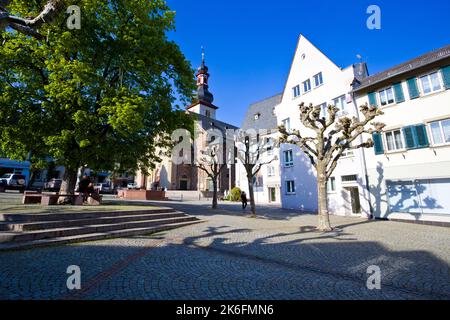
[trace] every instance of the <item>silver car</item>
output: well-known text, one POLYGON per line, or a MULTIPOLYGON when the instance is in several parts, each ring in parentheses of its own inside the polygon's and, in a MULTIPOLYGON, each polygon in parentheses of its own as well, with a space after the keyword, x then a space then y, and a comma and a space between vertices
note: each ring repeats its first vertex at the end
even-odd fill
POLYGON ((10 174, 4 174, 0 179, 3 182, 5 189, 19 190, 22 192, 25 190, 26 186, 26 179, 25 175, 9 173, 10 174))

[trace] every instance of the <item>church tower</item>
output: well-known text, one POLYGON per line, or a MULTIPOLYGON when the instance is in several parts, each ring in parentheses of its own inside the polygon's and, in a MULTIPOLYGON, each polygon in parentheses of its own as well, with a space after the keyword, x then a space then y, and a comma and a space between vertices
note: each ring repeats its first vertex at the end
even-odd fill
POLYGON ((193 104, 186 108, 188 110, 195 113, 200 114, 212 119, 216 119, 216 110, 219 108, 212 103, 214 99, 213 94, 208 90, 209 84, 208 86, 209 77, 208 68, 205 64, 205 55, 202 49, 202 61, 200 66, 197 70, 196 74, 197 82, 197 93, 193 104))

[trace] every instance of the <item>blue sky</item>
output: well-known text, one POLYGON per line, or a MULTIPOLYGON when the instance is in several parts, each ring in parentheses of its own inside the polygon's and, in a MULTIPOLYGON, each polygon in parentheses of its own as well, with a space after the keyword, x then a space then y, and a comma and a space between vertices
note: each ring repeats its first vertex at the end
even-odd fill
POLYGON ((186 56, 195 68, 199 65, 201 57, 201 45, 205 47, 207 64, 210 69, 210 90, 214 95, 216 104, 219 108, 217 116, 219 120, 240 126, 247 108, 249 104, 281 92, 287 77, 299 34, 303 34, 339 66, 345 67, 357 61, 356 55, 361 54, 369 67, 369 72, 373 74, 432 50, 450 44, 450 0, 430 0, 426 1, 410 0, 346 0, 342 1, 334 0, 280 0, 274 1, 262 0, 168 0, 169 7, 177 12, 176 19, 177 30, 169 36, 178 43, 186 56), (366 26, 366 21, 369 16, 366 12, 368 5, 378 5, 381 9, 381 30, 369 30, 366 26))

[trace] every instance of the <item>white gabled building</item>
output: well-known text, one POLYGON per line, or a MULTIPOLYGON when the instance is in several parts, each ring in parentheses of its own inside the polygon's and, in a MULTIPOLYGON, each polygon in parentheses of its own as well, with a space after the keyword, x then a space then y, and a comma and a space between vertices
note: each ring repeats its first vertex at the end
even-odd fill
POLYGON ((379 107, 385 114, 378 119, 387 125, 381 135, 374 135, 375 148, 366 152, 366 160, 369 177, 372 203, 375 217, 379 218, 450 223, 450 45, 443 48, 428 53, 388 70, 362 80, 354 92, 358 104, 370 103, 379 107))
MULTIPOLYGON (((301 130, 304 136, 308 136, 308 129, 301 125, 300 119, 299 104, 302 102, 322 107, 325 113, 328 104, 333 104, 341 109, 341 115, 356 116, 358 112, 352 99, 352 85, 356 79, 361 80, 367 76, 367 68, 365 64, 352 65, 346 68, 340 68, 301 34, 300 36, 280 103, 275 110, 279 125, 283 124, 288 128, 301 130)), ((346 215, 370 216, 369 192, 367 186, 363 150, 356 150, 343 157, 328 184, 329 192, 328 196, 330 213, 346 215)), ((308 158, 297 146, 286 144, 281 146, 280 154, 281 178, 281 198, 283 208, 296 209, 303 211, 316 211, 318 207, 316 173, 308 158)))

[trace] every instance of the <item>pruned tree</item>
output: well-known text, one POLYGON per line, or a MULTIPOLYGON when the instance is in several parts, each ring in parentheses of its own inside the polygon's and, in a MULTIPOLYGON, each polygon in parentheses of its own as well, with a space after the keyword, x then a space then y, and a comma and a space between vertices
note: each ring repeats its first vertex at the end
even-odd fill
POLYGON ((318 203, 318 229, 322 231, 331 231, 332 229, 330 222, 327 199, 327 183, 337 166, 339 160, 342 156, 344 151, 353 149, 373 147, 373 140, 370 138, 364 141, 362 135, 367 133, 371 135, 376 132, 381 132, 385 125, 378 122, 370 122, 384 113, 374 106, 363 105, 359 108, 364 119, 344 117, 336 117, 339 109, 331 105, 328 106, 328 116, 324 118, 321 114, 321 106, 305 105, 303 102, 300 106, 300 118, 302 125, 313 134, 308 136, 298 130, 293 130, 289 132, 284 126, 280 126, 279 130, 281 134, 280 143, 285 143, 294 144, 300 147, 303 152, 308 156, 317 173, 318 203), (371 127, 367 128, 368 123, 371 127))
POLYGON ((256 207, 254 193, 254 180, 263 166, 267 165, 278 159, 276 155, 270 156, 267 153, 268 146, 264 139, 261 139, 261 134, 257 134, 251 130, 244 131, 240 129, 235 136, 235 140, 237 151, 237 158, 242 164, 245 170, 249 191, 249 198, 252 217, 256 217, 256 207))
POLYGON ((227 166, 224 162, 224 158, 223 149, 219 145, 215 144, 209 144, 205 150, 200 151, 200 155, 194 160, 194 165, 205 173, 212 182, 213 186, 213 191, 212 208, 217 210, 218 206, 218 180, 223 170, 227 166))
POLYGON ((26 35, 43 40, 44 36, 39 32, 39 28, 44 24, 53 22, 54 18, 64 10, 65 0, 47 0, 44 5, 44 1, 34 1, 36 5, 42 9, 36 16, 31 18, 18 16, 10 13, 11 0, 0 0, 0 30, 8 27, 26 35))

